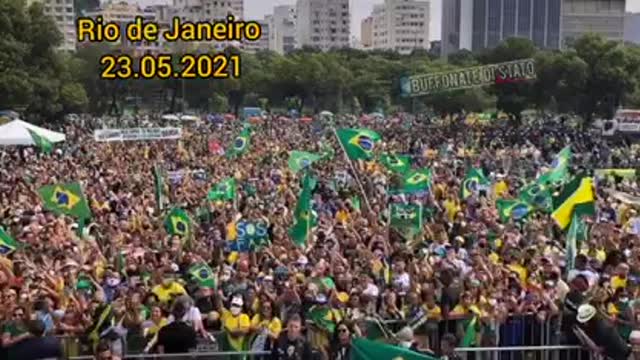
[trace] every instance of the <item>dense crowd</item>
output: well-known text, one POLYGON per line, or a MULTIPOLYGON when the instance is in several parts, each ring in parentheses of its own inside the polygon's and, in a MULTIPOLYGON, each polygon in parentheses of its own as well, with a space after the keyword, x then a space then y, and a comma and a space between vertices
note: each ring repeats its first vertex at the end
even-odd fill
MULTIPOLYGON (((505 345, 507 338, 500 329, 520 317, 533 326, 546 327, 548 344, 581 344, 593 339, 593 349, 620 360, 633 331, 640 330, 640 249, 640 219, 634 204, 611 196, 611 190, 633 195, 639 191, 636 176, 596 178, 597 214, 589 220, 589 239, 582 241, 572 269, 567 266, 564 234, 546 212, 535 212, 522 221, 501 221, 495 199, 517 197, 519 189, 549 169, 556 153, 568 145, 572 148, 571 175, 600 168, 637 168, 640 149, 622 140, 608 140, 559 120, 517 124, 506 119, 473 126, 455 118, 437 122, 403 115, 382 121, 363 121, 353 117, 303 123, 281 117, 254 124, 248 152, 232 158, 210 150, 212 141, 228 150, 241 129, 240 121, 184 126, 181 140, 97 142, 92 137, 92 121, 66 123, 62 129, 68 139, 46 155, 31 147, 0 148, 0 223, 22 246, 0 260, 2 351, 10 360, 60 356, 59 338, 65 338, 67 354, 96 353, 100 359, 115 359, 127 353, 184 353, 208 342, 228 351, 262 351, 261 356, 274 359, 349 359, 353 337, 374 338, 454 360, 453 347, 505 345), (399 177, 375 160, 347 162, 332 127, 371 128, 383 137, 374 151, 411 155, 412 168, 431 168, 433 178, 430 190, 409 195, 393 193, 399 177), (289 236, 301 187, 302 172, 294 173, 287 164, 291 150, 325 153, 328 149, 334 154, 314 163, 309 170, 317 180, 313 196, 314 225, 305 244, 296 246, 289 236), (81 182, 93 216, 87 224, 45 210, 37 191, 42 185, 81 182), (409 237, 389 226, 389 202, 420 203, 426 212, 421 230, 409 237), (265 224, 267 242, 252 251, 232 251, 241 223, 265 224), (180 207, 192 216, 195 230, 187 237, 168 234, 164 222, 167 208, 180 207), (465 173, 470 167, 481 169, 492 185, 461 200, 460 193, 465 173), (207 196, 213 184, 234 177, 237 187, 234 201, 210 201, 207 196), (165 176, 162 188, 168 198, 162 211, 156 201, 153 172, 156 167, 178 176, 165 176), (189 270, 196 264, 206 264, 213 270, 215 281, 207 286, 195 281, 189 270), (589 315, 590 308, 578 307, 588 301, 598 313, 589 315), (596 316, 601 322, 587 326, 596 316)), ((511 343, 540 346, 541 342, 511 343)))

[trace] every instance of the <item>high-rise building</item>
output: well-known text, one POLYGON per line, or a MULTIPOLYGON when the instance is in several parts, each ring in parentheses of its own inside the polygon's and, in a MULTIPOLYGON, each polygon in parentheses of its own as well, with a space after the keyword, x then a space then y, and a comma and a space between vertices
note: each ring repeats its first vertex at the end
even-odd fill
POLYGON ((445 58, 450 54, 463 49, 471 50, 472 46, 472 42, 473 0, 449 0, 442 2, 441 36, 440 51, 440 55, 445 58))
POLYGON ((298 0, 296 5, 297 23, 296 39, 298 47, 311 46, 325 51, 335 48, 339 48, 348 47, 350 43, 350 15, 349 0, 298 0))
POLYGON ((562 46, 565 47, 570 45, 572 41, 587 33, 597 33, 610 40, 621 41, 624 39, 624 31, 626 0, 564 0, 562 10, 562 31, 563 37, 562 46))
POLYGON ((627 13, 625 17, 625 21, 624 40, 633 43, 640 44, 640 13, 627 13))
POLYGON ((273 15, 271 16, 270 21, 269 48, 274 51, 280 54, 285 54, 295 49, 296 45, 296 8, 292 6, 283 5, 274 7, 273 15))
POLYGON ((258 40, 254 41, 244 41, 243 47, 246 51, 253 52, 267 50, 269 50, 270 46, 270 26, 272 15, 268 15, 262 20, 255 21, 261 26, 262 34, 258 40))
POLYGON ((75 51, 77 41, 75 19, 76 21, 76 14, 73 0, 31 0, 29 3, 40 1, 43 6, 45 15, 51 16, 62 36, 61 42, 58 48, 61 50, 71 51, 75 51))
MULTIPOLYGON (((184 20, 195 22, 204 21, 222 21, 227 19, 229 15, 232 15, 236 22, 244 18, 244 0, 173 0, 173 5, 174 15, 184 20)), ((219 51, 229 46, 242 48, 244 44, 234 41, 214 41, 210 42, 192 42, 183 45, 190 49, 197 48, 206 51, 212 48, 219 51)))
POLYGON ((365 18, 361 21, 361 44, 363 49, 367 50, 372 49, 373 45, 373 18, 374 17, 370 16, 365 18))
POLYGON ((383 4, 375 5, 372 15, 373 21, 373 49, 389 50, 393 50, 403 54, 408 54, 417 49, 429 49, 430 4, 428 1, 406 0, 385 0, 383 4))

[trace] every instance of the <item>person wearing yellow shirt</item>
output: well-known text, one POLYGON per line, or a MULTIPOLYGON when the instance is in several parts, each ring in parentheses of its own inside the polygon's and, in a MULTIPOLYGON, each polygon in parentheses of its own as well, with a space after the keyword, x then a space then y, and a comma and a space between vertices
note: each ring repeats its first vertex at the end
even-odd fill
POLYGON ((629 266, 625 263, 621 263, 616 267, 615 274, 611 279, 611 288, 615 291, 622 288, 626 288, 629 270, 629 266))
POLYGON ((153 287, 152 292, 157 297, 160 302, 165 304, 170 302, 174 298, 181 295, 185 295, 186 291, 183 286, 170 276, 163 277, 162 283, 157 285, 153 287))
POLYGON ((443 205, 445 209, 447 215, 448 221, 453 222, 457 213, 461 211, 461 208, 454 194, 449 194, 447 198, 444 202, 443 205))
POLYGON ((493 191, 496 198, 500 198, 506 195, 509 191, 509 187, 507 183, 504 179, 502 175, 498 175, 497 180, 498 178, 498 180, 494 186, 494 187, 493 191))
POLYGON ((251 349, 254 351, 267 351, 272 349, 274 343, 279 336, 282 329, 282 324, 279 318, 274 315, 275 310, 271 301, 267 300, 263 300, 261 304, 259 313, 255 314, 251 320, 251 331, 255 334, 251 342, 251 349))
MULTIPOLYGON (((236 351, 242 351, 251 328, 251 321, 248 315, 242 312, 243 308, 244 302, 241 296, 237 295, 232 298, 229 310, 222 308, 221 310, 222 315, 221 319, 223 330, 226 334, 226 341, 229 347, 225 350, 236 351)), ((218 308, 221 308, 221 304, 219 304, 218 308)))

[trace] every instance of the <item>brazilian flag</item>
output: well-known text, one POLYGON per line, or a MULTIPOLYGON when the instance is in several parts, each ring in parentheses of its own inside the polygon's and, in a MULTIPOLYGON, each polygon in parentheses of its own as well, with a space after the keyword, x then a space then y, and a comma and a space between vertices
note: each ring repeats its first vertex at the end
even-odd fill
POLYGON ((595 215, 595 194, 593 188, 593 180, 591 177, 577 176, 570 182, 565 185, 558 195, 553 197, 552 201, 553 205, 552 217, 563 230, 569 226, 574 215, 580 216, 587 215, 595 215))
POLYGON ((201 263, 192 266, 188 272, 194 280, 195 280, 199 287, 205 288, 216 289, 216 282, 214 274, 211 268, 207 264, 201 263))
POLYGON ((461 189, 461 198, 464 200, 471 196, 473 194, 477 193, 480 189, 485 188, 490 185, 490 181, 486 178, 482 170, 477 168, 472 168, 467 171, 466 177, 463 182, 461 189))
POLYGON ((549 188, 545 183, 535 182, 521 188, 519 196, 522 200, 526 202, 534 208, 542 210, 547 211, 551 209, 552 201, 552 197, 551 192, 549 188))
POLYGON ((232 147, 229 153, 229 156, 232 157, 238 156, 244 154, 249 149, 250 145, 251 131, 247 125, 242 131, 235 139, 232 145, 232 147))
POLYGON ((422 230, 423 216, 422 206, 418 204, 392 204, 390 213, 391 217, 390 225, 398 230, 404 235, 410 237, 418 233, 422 230))
POLYGON ((505 223, 509 221, 509 219, 520 220, 524 218, 529 214, 532 209, 530 205, 522 200, 516 199, 498 199, 496 202, 496 206, 498 210, 499 215, 502 222, 505 223))
POLYGON ((40 188, 38 192, 43 202, 44 208, 58 214, 65 214, 80 219, 87 219, 91 218, 91 212, 87 200, 84 195, 80 184, 76 182, 74 183, 47 185, 40 188))
POLYGON ((428 190, 431 185, 432 174, 430 169, 426 168, 412 171, 405 174, 402 187, 403 191, 407 193, 418 192, 428 190))
POLYGON ((370 160, 373 158, 373 154, 375 147, 375 143, 381 140, 381 136, 377 133, 371 130, 365 129, 341 129, 336 131, 338 139, 349 159, 354 160, 370 160))
POLYGON ((294 214, 295 218, 295 225, 289 230, 289 234, 295 244, 302 247, 306 245, 310 231, 314 221, 311 207, 312 195, 314 179, 307 173, 304 178, 302 188, 294 214))
POLYGON ((173 208, 167 215, 165 219, 165 227, 168 233, 172 235, 189 236, 192 232, 192 222, 188 214, 185 210, 177 208, 173 208))
POLYGON ((538 182, 544 184, 560 184, 569 181, 569 164, 572 157, 571 146, 566 146, 555 156, 553 161, 551 165, 551 169, 539 177, 538 182))
POLYGON ((388 169, 396 173, 404 174, 411 169, 411 157, 407 155, 383 154, 380 158, 381 163, 388 169))
POLYGON ((291 151, 289 156, 288 165, 289 169, 296 173, 299 171, 308 167, 315 162, 321 159, 324 156, 308 152, 300 151, 291 151))
POLYGON ((208 200, 214 201, 219 200, 231 201, 235 200, 236 196, 236 181, 234 177, 230 177, 215 185, 208 193, 208 200))
POLYGON ((4 229, 0 227, 0 256, 6 256, 10 254, 16 250, 19 246, 18 242, 13 239, 4 229))
POLYGON ((53 143, 48 139, 44 136, 39 134, 33 130, 29 129, 27 129, 35 145, 44 153, 49 154, 52 152, 53 148, 53 143))
POLYGON ((357 338, 352 341, 351 350, 351 355, 350 360, 376 360, 380 359, 391 360, 436 360, 437 358, 410 350, 406 348, 392 345, 381 342, 369 340, 364 338, 357 338))

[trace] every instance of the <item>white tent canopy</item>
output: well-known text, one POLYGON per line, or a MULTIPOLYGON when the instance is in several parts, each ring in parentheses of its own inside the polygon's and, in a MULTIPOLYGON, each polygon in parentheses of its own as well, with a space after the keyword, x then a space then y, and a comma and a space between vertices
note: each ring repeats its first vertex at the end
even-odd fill
POLYGON ((28 123, 19 119, 10 122, 4 125, 0 126, 0 145, 35 145, 31 135, 28 130, 32 131, 54 143, 58 142, 65 141, 66 137, 64 134, 45 129, 28 123))

